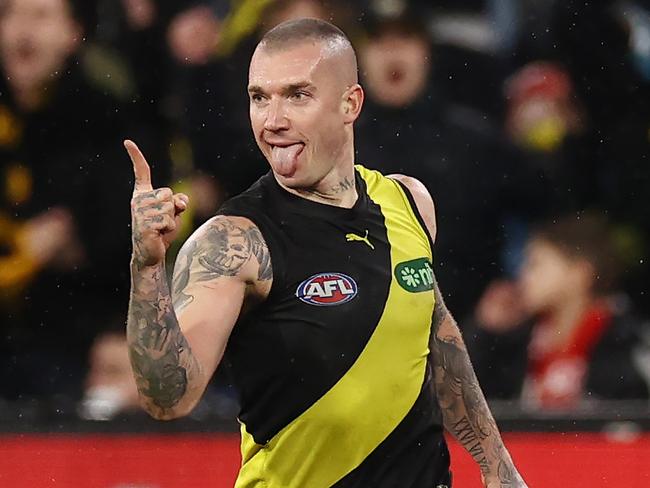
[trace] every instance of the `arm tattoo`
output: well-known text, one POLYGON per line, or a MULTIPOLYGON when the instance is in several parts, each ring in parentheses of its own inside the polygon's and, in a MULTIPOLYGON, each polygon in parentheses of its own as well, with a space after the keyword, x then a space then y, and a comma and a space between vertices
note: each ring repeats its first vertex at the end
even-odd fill
POLYGON ((502 441, 496 424, 491 414, 479 385, 464 344, 459 334, 445 334, 440 331, 444 320, 452 319, 444 303, 440 290, 434 278, 435 305, 432 321, 431 342, 430 346, 435 374, 435 386, 438 399, 442 412, 445 426, 465 448, 478 464, 484 476, 499 480, 501 488, 525 486, 515 469, 502 441))
POLYGON ((245 227, 236 224, 226 218, 217 218, 208 226, 198 240, 191 241, 179 251, 173 282, 174 307, 178 313, 194 300, 194 296, 187 292, 187 287, 196 282, 207 282, 223 276, 235 276, 239 273, 246 263, 253 259, 257 260, 258 268, 257 281, 267 281, 273 278, 270 253, 261 233, 256 226, 245 227))
POLYGON ((189 382, 202 373, 200 366, 192 354, 188 343, 181 331, 171 302, 171 298, 163 264, 148 268, 137 267, 137 257, 135 254, 132 269, 132 287, 127 324, 127 333, 131 363, 140 393, 145 402, 147 410, 155 416, 162 418, 168 417, 186 394, 189 382))
POLYGON ((179 312, 194 300, 194 296, 185 293, 187 287, 190 281, 190 275, 193 255, 195 254, 197 246, 196 241, 187 243, 187 249, 182 249, 179 253, 176 260, 176 271, 174 275, 172 284, 174 297, 174 309, 179 312))
POLYGON ((258 276, 258 280, 263 281, 269 280, 273 277, 269 250, 263 238, 261 233, 257 227, 253 227, 248 230, 248 233, 251 245, 251 253, 257 260, 259 265, 258 276))

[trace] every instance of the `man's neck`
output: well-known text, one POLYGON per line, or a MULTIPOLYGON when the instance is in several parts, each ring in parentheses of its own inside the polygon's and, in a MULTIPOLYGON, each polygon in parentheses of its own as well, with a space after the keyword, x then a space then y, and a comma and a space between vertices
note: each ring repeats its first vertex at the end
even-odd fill
POLYGON ((309 189, 288 189, 289 191, 309 200, 340 207, 347 208, 351 208, 355 203, 358 197, 355 182, 354 168, 350 166, 349 174, 343 174, 329 175, 320 182, 316 187, 309 189))
POLYGON ((309 200, 329 205, 345 208, 352 208, 356 202, 358 197, 355 182, 354 158, 353 139, 352 138, 344 145, 340 155, 341 159, 325 176, 312 187, 295 189, 289 188, 281 184, 282 187, 289 192, 309 200))

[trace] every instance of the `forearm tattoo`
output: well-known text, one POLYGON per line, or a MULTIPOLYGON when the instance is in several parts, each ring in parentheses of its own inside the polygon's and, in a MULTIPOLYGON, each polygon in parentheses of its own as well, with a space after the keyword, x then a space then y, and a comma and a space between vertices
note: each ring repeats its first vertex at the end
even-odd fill
POLYGON ((153 267, 140 269, 133 265, 132 289, 127 322, 127 332, 131 362, 138 388, 149 412, 158 417, 167 417, 187 392, 189 382, 193 376, 200 374, 200 369, 180 328, 171 303, 171 298, 163 263, 153 267))
POLYGON ((503 488, 520 486, 520 479, 504 446, 499 432, 479 385, 464 344, 459 334, 445 335, 440 329, 445 320, 453 320, 446 307, 438 286, 434 279, 435 307, 432 322, 431 342, 430 346, 435 374, 435 384, 437 396, 442 412, 445 426, 464 447, 478 464, 484 476, 497 479, 503 488))

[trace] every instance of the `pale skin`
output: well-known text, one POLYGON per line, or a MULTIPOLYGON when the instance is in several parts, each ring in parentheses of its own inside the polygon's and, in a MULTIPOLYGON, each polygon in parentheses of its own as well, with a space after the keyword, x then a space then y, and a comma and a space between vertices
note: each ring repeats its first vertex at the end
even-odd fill
MULTIPOLYGON (((269 252, 259 230, 246 218, 218 216, 207 221, 183 245, 175 265, 172 291, 165 278, 164 259, 166 250, 174 237, 180 214, 188 207, 187 197, 167 189, 153 190, 148 163, 133 142, 124 143, 134 164, 135 185, 132 203, 133 227, 132 287, 127 330, 132 365, 137 382, 142 405, 155 418, 168 419, 186 415, 197 403, 223 355, 228 338, 240 314, 266 298, 271 288, 273 273, 269 252)), ((278 183, 288 191, 317 202, 351 208, 358 197, 354 182, 354 146, 352 125, 359 115, 363 102, 363 91, 356 81, 356 63, 351 46, 327 47, 320 43, 307 41, 284 49, 268 49, 259 45, 252 59, 249 76, 250 112, 252 129, 258 144, 268 160, 278 183), (277 145, 282 149, 293 144, 300 146, 299 154, 287 163, 273 155, 277 145)), ((457 437, 479 464, 487 487, 525 487, 510 458, 479 388, 459 331, 436 286, 436 307, 432 322, 431 350, 435 371, 436 389, 447 429, 457 437)), ((409 177, 393 175, 409 188, 433 238, 436 233, 433 201, 422 184, 409 177)))

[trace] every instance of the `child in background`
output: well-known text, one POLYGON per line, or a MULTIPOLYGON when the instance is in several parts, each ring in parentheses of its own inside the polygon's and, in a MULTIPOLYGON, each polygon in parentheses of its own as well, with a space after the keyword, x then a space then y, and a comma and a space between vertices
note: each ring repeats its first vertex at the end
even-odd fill
POLYGON ((487 396, 506 398, 520 397, 524 405, 536 409, 574 409, 587 399, 613 399, 648 398, 648 390, 643 371, 648 369, 635 359, 642 347, 638 336, 643 325, 626 310, 626 301, 616 286, 620 268, 609 227, 602 218, 591 215, 567 217, 550 223, 536 231, 527 242, 524 262, 517 282, 497 282, 489 286, 478 305, 474 320, 465 327, 465 334, 476 370, 487 396))

